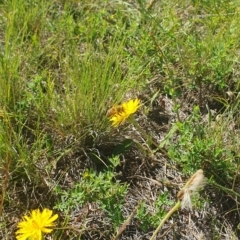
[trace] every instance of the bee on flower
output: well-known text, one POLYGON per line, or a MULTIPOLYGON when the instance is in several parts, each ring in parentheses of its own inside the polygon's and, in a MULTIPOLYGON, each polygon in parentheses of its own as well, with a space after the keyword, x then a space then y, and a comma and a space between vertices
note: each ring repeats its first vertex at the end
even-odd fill
POLYGON ((107 117, 112 117, 112 116, 120 113, 125 110, 123 108, 121 105, 120 105, 115 105, 107 111, 107 117))
POLYGON ((117 127, 125 122, 130 116, 136 112, 141 105, 140 101, 139 99, 136 99, 132 100, 127 101, 129 102, 124 102, 120 105, 114 106, 110 109, 108 110, 107 115, 112 123, 112 126, 117 127))

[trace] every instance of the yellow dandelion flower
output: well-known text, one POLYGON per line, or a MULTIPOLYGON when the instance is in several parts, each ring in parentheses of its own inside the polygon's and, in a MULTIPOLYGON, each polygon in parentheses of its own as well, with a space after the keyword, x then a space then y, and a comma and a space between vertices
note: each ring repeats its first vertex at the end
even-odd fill
POLYGON ((110 118, 111 123, 112 121, 112 126, 117 127, 125 121, 129 116, 130 115, 127 115, 123 110, 123 112, 116 114, 110 118))
POLYGON ((43 210, 42 214, 38 208, 37 210, 33 210, 30 215, 31 216, 24 215, 22 221, 18 223, 18 228, 19 228, 16 232, 16 239, 19 240, 24 240, 28 239, 33 240, 41 240, 42 238, 42 233, 48 233, 52 232, 52 231, 51 227, 55 227, 53 222, 58 218, 58 214, 56 214, 52 216, 52 210, 47 209, 43 209, 43 210))
POLYGON ((121 124, 125 122, 125 120, 129 118, 130 116, 131 115, 137 111, 140 106, 140 100, 138 99, 134 99, 136 100, 131 100, 127 102, 122 103, 118 109, 120 111, 116 111, 116 113, 110 115, 110 121, 112 122, 112 126, 117 127, 121 124))

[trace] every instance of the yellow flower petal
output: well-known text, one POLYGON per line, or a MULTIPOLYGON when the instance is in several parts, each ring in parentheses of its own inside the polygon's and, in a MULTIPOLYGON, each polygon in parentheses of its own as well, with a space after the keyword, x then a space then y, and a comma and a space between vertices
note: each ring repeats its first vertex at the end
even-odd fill
POLYGON ((56 213, 53 217, 52 215, 52 211, 48 209, 44 209, 42 214, 38 208, 37 210, 33 210, 30 215, 30 216, 25 215, 24 214, 23 219, 18 225, 18 229, 16 232, 16 239, 19 240, 25 240, 29 238, 32 240, 41 240, 42 238, 42 233, 50 233, 53 229, 47 227, 51 227, 55 226, 53 222, 59 217, 56 213))
POLYGON ((122 106, 125 112, 130 115, 136 112, 137 110, 140 106, 140 100, 138 99, 134 99, 136 100, 131 100, 122 104, 122 106))
POLYGON ((122 103, 120 106, 121 111, 116 112, 115 114, 111 114, 110 119, 111 123, 112 121, 112 126, 117 127, 121 124, 125 122, 130 116, 131 115, 136 112, 141 105, 140 104, 140 100, 138 99, 134 99, 136 100, 131 100, 127 102, 122 103))

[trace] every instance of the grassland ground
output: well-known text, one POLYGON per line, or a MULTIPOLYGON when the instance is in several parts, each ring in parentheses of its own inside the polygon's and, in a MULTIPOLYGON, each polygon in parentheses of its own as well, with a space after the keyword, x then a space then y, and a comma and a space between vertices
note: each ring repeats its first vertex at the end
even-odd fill
POLYGON ((240 238, 239 204, 240 200, 239 94, 240 6, 238 0, 193 0, 148 1, 140 0, 113 1, 41 0, 0 0, 0 179, 1 183, 0 206, 0 239, 16 239, 15 233, 22 216, 36 209, 50 209, 59 216, 52 233, 44 235, 45 239, 118 240, 147 240, 177 201, 177 193, 197 170, 202 169, 208 180, 206 187, 192 197, 192 209, 180 209, 172 215, 159 232, 156 239, 210 240, 235 240, 240 238), (109 109, 121 109, 121 103, 138 98, 142 105, 122 124, 116 127, 112 126, 109 120, 109 109))

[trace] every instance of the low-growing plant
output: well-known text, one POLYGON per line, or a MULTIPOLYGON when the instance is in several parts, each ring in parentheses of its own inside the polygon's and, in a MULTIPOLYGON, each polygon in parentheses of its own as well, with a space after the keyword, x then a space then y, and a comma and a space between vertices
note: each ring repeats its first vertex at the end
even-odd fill
POLYGON ((170 157, 177 162, 182 169, 184 173, 191 173, 201 168, 205 170, 206 176, 211 177, 223 184, 232 180, 233 180, 234 173, 238 165, 238 159, 234 157, 234 152, 228 148, 229 141, 234 141, 225 136, 224 135, 223 126, 217 121, 206 122, 201 119, 200 111, 198 106, 195 106, 192 114, 185 122, 177 122, 176 124, 178 131, 178 136, 176 142, 175 140, 169 145, 168 152, 170 157), (224 144, 223 138, 227 139, 224 144))
POLYGON ((55 207, 55 208, 68 214, 73 210, 77 208, 82 207, 88 203, 97 203, 102 210, 105 211, 113 224, 114 228, 118 227, 119 225, 124 219, 122 215, 122 207, 124 198, 128 188, 127 184, 122 184, 117 180, 114 179, 115 174, 110 170, 103 172, 97 173, 92 170, 87 170, 82 174, 82 179, 80 183, 75 183, 73 187, 69 190, 65 190, 58 187, 55 190, 56 194, 59 199, 55 207))
POLYGON ((162 220, 166 213, 167 212, 166 207, 172 206, 175 203, 167 198, 169 198, 169 194, 167 192, 163 194, 160 194, 158 197, 155 201, 153 206, 153 210, 150 211, 149 207, 146 202, 142 201, 137 211, 136 218, 138 220, 139 226, 144 232, 148 232, 149 230, 154 228, 158 226, 159 222, 162 220))

